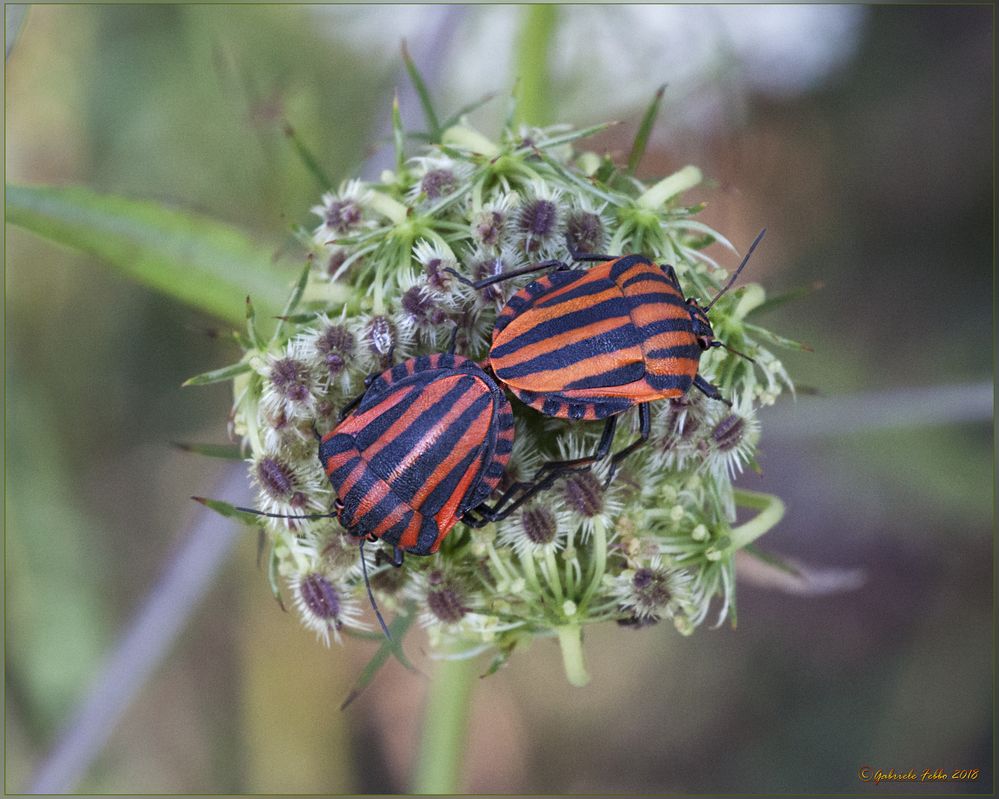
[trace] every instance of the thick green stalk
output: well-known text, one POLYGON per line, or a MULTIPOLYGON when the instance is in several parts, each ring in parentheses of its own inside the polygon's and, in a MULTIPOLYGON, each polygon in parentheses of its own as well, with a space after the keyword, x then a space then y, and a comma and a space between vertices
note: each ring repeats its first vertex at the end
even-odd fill
POLYGON ((732 529, 729 535, 730 542, 725 552, 732 553, 750 544, 777 524, 783 516, 785 511, 785 505, 778 497, 758 492, 736 489, 734 493, 736 502, 739 506, 755 509, 760 511, 757 515, 747 522, 732 529))
POLYGON ((557 628, 559 643, 563 658, 563 663, 567 679, 573 686, 582 687, 590 682, 590 677, 585 667, 582 648, 582 632, 579 624, 568 624, 557 628))
POLYGON ((412 790, 415 794, 458 794, 465 748, 470 707, 469 699, 475 671, 473 659, 439 660, 432 678, 427 698, 423 730, 412 790))
POLYGON ((557 25, 558 8, 554 5, 542 4, 532 4, 522 7, 522 22, 516 45, 515 65, 517 85, 516 94, 517 102, 516 121, 540 127, 549 123, 552 106, 551 77, 549 69, 550 53, 557 25))

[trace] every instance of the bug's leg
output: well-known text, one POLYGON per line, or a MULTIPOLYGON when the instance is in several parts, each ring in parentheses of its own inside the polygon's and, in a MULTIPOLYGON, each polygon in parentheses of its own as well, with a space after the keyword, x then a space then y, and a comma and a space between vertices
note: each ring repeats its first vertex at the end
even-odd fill
POLYGON ((375 563, 376 567, 385 562, 391 563, 393 567, 398 568, 402 566, 404 561, 404 549, 393 545, 392 556, 387 555, 383 548, 376 549, 375 558, 375 563))
POLYGON ((478 281, 472 281, 449 267, 444 270, 457 278, 460 282, 477 290, 520 276, 551 269, 560 270, 568 269, 569 265, 562 261, 555 259, 551 259, 518 269, 512 270, 488 277, 478 281))
POLYGON ((679 280, 674 267, 671 265, 662 265, 661 268, 669 280, 679 289, 680 285, 679 280))
POLYGON ((455 323, 451 333, 449 344, 447 350, 446 350, 449 355, 455 355, 459 327, 457 323, 455 323))
POLYGON ((588 253, 579 252, 570 247, 569 250, 571 259, 576 262, 602 262, 616 260, 618 256, 604 254, 588 253))
POLYGON ((643 403, 638 406, 640 433, 639 438, 611 457, 610 468, 604 487, 608 487, 612 481, 621 462, 637 449, 647 443, 651 434, 651 414, 648 403, 643 403))
POLYGON ((338 419, 342 422, 360 403, 364 396, 364 392, 362 392, 341 409, 338 419))
POLYGON ((693 385, 708 397, 722 402, 732 408, 732 403, 724 398, 721 394, 718 388, 708 382, 698 374, 694 379, 693 385))
MULTIPOLYGON (((387 639, 391 642, 392 638, 387 625, 375 600, 370 584, 367 568, 366 560, 364 556, 363 547, 366 539, 362 537, 359 542, 359 552, 361 561, 363 577, 370 604, 375 613, 380 626, 387 639)), ((378 559, 378 555, 376 552, 376 566, 378 559)))
POLYGON ((528 500, 551 485, 566 474, 587 469, 594 463, 606 457, 610 450, 616 429, 617 416, 611 416, 607 420, 596 450, 590 455, 572 459, 547 462, 540 467, 531 481, 517 482, 510 486, 492 507, 481 505, 472 510, 481 518, 473 520, 470 525, 477 528, 489 522, 503 520, 528 500))
MULTIPOLYGON (((364 379, 365 392, 362 392, 341 409, 338 419, 342 422, 347 416, 352 411, 358 406, 363 399, 369 386, 386 370, 380 370, 369 374, 364 379)), ((390 350, 388 357, 392 357, 392 350, 390 350)))

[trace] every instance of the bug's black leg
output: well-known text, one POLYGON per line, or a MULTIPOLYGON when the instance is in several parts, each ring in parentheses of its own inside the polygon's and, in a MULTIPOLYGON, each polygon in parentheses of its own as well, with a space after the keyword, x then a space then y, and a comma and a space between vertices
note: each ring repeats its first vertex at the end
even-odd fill
POLYGON ((468 520, 467 514, 463 519, 473 527, 480 527, 487 523, 504 519, 528 500, 551 485, 564 475, 576 471, 582 471, 606 457, 610 450, 616 429, 617 416, 611 416, 607 420, 596 450, 590 455, 572 459, 545 462, 538 470, 531 481, 517 482, 510 486, 492 507, 483 504, 471 510, 479 517, 468 520))
POLYGON ((449 344, 447 349, 447 353, 451 355, 455 354, 459 327, 457 323, 455 323, 451 333, 449 344))
MULTIPOLYGON (((386 370, 380 370, 369 374, 364 379, 365 392, 362 392, 341 409, 338 419, 342 421, 358 406, 363 399, 369 386, 386 370)), ((388 357, 392 358, 392 350, 390 350, 388 357)))
POLYGON ((724 398, 721 394, 718 388, 708 382, 698 374, 694 380, 693 385, 708 397, 722 402, 732 408, 732 403, 724 398))
POLYGON ((576 262, 602 262, 616 260, 618 256, 604 254, 588 253, 578 252, 570 247, 569 250, 571 259, 576 262))
POLYGON ((680 283, 674 267, 671 265, 662 265, 661 268, 669 280, 680 290, 680 283))
POLYGON ((620 463, 638 448, 648 442, 651 434, 651 415, 648 402, 638 405, 640 433, 639 438, 611 457, 610 468, 604 487, 609 486, 613 479, 620 463))
POLYGON ((360 403, 364 396, 364 392, 362 392, 341 409, 338 419, 342 422, 360 403))
POLYGON ((398 568, 402 566, 404 561, 404 550, 397 546, 393 546, 392 556, 387 555, 384 549, 380 548, 375 552, 375 567, 379 566, 384 562, 390 562, 394 567, 398 568))
POLYGON ((558 270, 568 269, 569 265, 562 261, 555 259, 551 259, 518 269, 512 270, 488 277, 478 281, 473 281, 449 267, 444 270, 457 278, 460 282, 477 290, 520 276, 551 269, 558 270))

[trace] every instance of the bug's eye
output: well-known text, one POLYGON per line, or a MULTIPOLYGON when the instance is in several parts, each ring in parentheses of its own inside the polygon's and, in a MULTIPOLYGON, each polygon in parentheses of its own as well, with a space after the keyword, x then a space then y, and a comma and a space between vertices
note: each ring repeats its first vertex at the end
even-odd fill
POLYGON ((334 507, 339 511, 341 511, 346 507, 339 497, 334 500, 334 507))

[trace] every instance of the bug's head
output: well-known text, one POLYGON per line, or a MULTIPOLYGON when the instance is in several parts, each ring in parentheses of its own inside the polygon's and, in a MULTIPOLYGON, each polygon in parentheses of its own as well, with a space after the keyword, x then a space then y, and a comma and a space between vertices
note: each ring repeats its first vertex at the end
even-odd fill
POLYGON ((713 330, 709 321, 705 310, 693 299, 687 299, 687 305, 692 324, 692 331, 701 350, 705 351, 716 345, 713 330))

